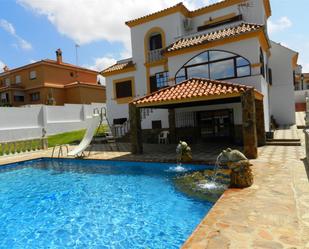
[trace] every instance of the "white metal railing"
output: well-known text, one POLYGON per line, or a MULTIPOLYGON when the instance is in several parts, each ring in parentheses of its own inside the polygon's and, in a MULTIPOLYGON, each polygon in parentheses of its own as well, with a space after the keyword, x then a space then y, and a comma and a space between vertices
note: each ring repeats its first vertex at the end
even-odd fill
POLYGON ((161 48, 162 49, 157 49, 148 51, 148 61, 149 63, 161 60, 162 58, 163 60, 163 54, 162 56, 163 49, 161 48))

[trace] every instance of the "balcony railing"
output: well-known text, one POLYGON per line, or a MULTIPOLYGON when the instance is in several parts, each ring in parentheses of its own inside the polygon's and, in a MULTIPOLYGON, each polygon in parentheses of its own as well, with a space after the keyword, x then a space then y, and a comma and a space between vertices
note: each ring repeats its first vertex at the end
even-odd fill
POLYGON ((158 61, 163 59, 163 50, 162 48, 160 49, 150 50, 148 53, 148 58, 147 62, 150 63, 158 61))

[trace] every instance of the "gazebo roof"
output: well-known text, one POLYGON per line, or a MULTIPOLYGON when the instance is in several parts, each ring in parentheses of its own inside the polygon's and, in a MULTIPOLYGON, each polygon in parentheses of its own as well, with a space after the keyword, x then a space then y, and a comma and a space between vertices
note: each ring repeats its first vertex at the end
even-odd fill
POLYGON ((256 91, 253 87, 234 83, 214 80, 198 78, 193 78, 185 81, 179 84, 174 85, 160 90, 152 93, 143 97, 133 100, 133 104, 134 104, 138 107, 162 107, 170 105, 178 105, 176 106, 185 105, 191 103, 218 100, 238 98, 242 95, 241 94, 247 90, 253 89, 255 93, 255 99, 263 99, 263 95, 258 91, 256 91))

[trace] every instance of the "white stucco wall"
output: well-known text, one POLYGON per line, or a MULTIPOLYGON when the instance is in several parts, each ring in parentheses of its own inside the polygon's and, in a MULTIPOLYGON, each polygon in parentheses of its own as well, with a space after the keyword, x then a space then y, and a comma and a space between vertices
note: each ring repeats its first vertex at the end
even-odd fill
POLYGON ((83 129, 87 127, 92 117, 93 110, 97 108, 100 109, 106 105, 104 104, 94 104, 88 105, 71 104, 62 106, 47 106, 39 105, 23 107, 0 107, 0 142, 4 142, 24 140, 38 138, 42 138, 42 129, 46 129, 47 135, 51 135, 65 132, 83 129))
POLYGON ((290 125, 295 124, 295 113, 294 94, 293 77, 292 58, 295 54, 295 52, 280 45, 276 43, 272 42, 271 55, 269 63, 269 66, 272 70, 273 79, 273 83, 270 89, 270 93, 271 113, 280 125, 290 125))

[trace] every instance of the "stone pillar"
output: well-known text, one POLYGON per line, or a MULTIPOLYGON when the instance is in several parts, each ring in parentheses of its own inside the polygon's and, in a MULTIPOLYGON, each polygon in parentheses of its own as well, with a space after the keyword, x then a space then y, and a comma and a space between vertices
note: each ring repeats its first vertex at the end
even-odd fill
POLYGON ((143 152, 142 135, 141 124, 140 109, 136 107, 137 106, 132 103, 130 103, 129 106, 129 114, 130 126, 131 146, 131 150, 132 154, 142 154, 143 152))
POLYGON ((257 149, 257 142, 256 121, 255 99, 254 93, 254 89, 249 89, 242 94, 241 99, 242 106, 243 138, 244 153, 248 159, 253 159, 257 158, 258 154, 257 149))
POLYGON ((176 124, 175 109, 171 109, 167 110, 169 111, 169 116, 168 114, 169 122, 169 136, 170 142, 171 144, 175 144, 176 142, 176 124))
POLYGON ((266 143, 265 124, 264 119, 264 111, 263 100, 255 100, 256 116, 256 128, 257 134, 258 146, 264 146, 266 143))

